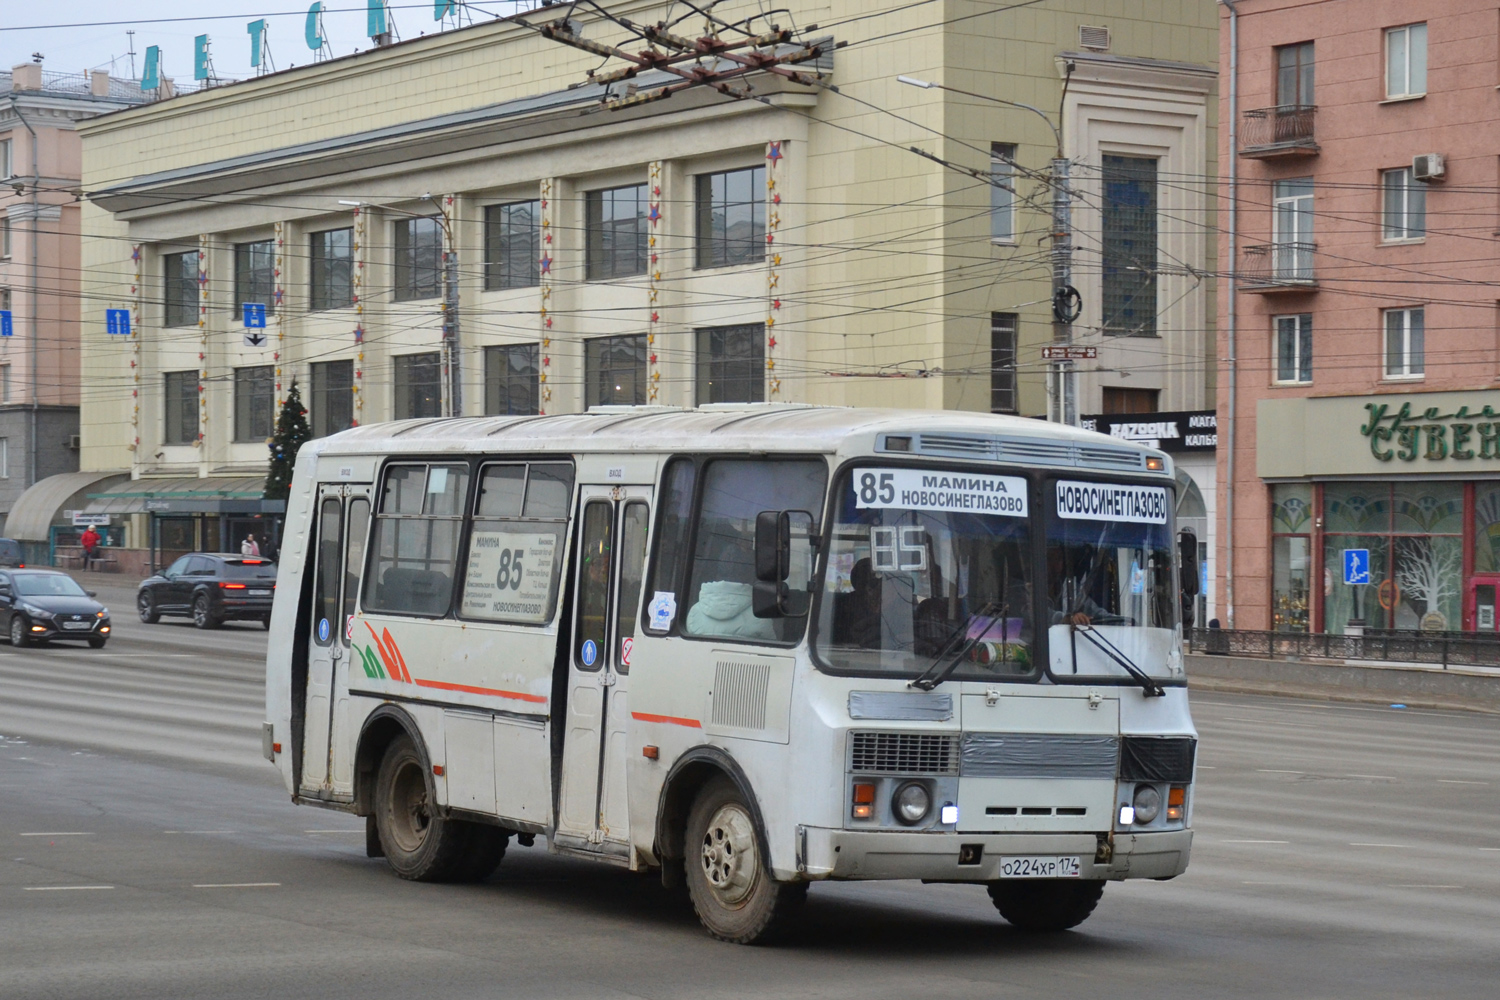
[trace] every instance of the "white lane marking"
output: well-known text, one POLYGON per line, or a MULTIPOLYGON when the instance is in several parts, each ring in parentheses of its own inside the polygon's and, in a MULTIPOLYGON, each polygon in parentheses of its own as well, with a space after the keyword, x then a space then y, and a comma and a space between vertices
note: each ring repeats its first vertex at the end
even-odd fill
POLYGON ((1221 843, 1244 844, 1287 845, 1290 841, 1280 840, 1264 840, 1242 839, 1236 840, 1227 840, 1221 841, 1221 843))
POLYGON ((1387 843, 1376 843, 1354 842, 1348 846, 1379 848, 1397 848, 1408 849, 1410 845, 1406 845, 1387 843))
POLYGON ((77 890, 110 890, 116 887, 108 885, 64 885, 62 886, 50 886, 24 887, 24 891, 54 891, 77 890))
POLYGON ((1217 766, 1201 765, 1197 765, 1199 770, 1210 770, 1217 769, 1217 766))
POLYGON ((251 883, 198 884, 193 884, 193 888, 205 889, 226 888, 247 888, 270 887, 278 887, 282 884, 278 882, 253 882, 251 883))
POLYGON ((1388 884, 1388 887, 1425 889, 1461 889, 1465 887, 1458 885, 1428 884, 1388 884))
POLYGON ((1258 773, 1298 774, 1298 775, 1307 773, 1297 770, 1273 769, 1257 769, 1258 773))
POLYGON ((1396 781, 1401 780, 1394 776, 1389 776, 1362 774, 1351 774, 1347 777, 1362 779, 1385 780, 1396 781))
POLYGON ((95 835, 91 832, 71 831, 66 831, 62 832, 23 832, 18 835, 22 837, 57 837, 80 836, 88 836, 95 835))
POLYGON ((362 830, 338 829, 310 829, 303 832, 309 834, 363 834, 367 831, 362 830))
POLYGON ((1486 781, 1451 779, 1436 779, 1440 783, 1444 783, 1470 785, 1481 785, 1486 786, 1490 783, 1486 781))
POLYGON ((1500 852, 1500 847, 1482 847, 1478 850, 1485 852, 1500 852))

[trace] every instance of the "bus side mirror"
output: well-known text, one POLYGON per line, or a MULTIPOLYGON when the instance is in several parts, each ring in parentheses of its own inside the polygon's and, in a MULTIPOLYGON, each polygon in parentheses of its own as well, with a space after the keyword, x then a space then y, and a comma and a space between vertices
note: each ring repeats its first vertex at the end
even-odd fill
POLYGON ((757 618, 801 617, 808 613, 811 595, 808 589, 812 574, 812 557, 816 543, 814 536, 812 514, 806 511, 760 511, 756 517, 755 540, 755 581, 753 595, 753 613, 757 618))
POLYGON ((1195 597, 1199 595, 1198 543, 1195 535, 1189 531, 1184 531, 1179 534, 1179 589, 1189 597, 1195 597))

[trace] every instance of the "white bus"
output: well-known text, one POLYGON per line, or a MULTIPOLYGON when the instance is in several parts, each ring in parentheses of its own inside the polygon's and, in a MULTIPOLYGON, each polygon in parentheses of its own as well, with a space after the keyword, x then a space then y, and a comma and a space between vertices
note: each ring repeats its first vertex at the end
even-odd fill
POLYGON ((1040 421, 983 415, 780 405, 718 405, 699 408, 599 408, 577 415, 412 421, 360 427, 303 446, 288 507, 268 661, 265 747, 295 801, 367 817, 367 849, 409 880, 475 880, 493 872, 509 841, 648 872, 687 892, 705 928, 721 940, 750 943, 775 934, 815 880, 904 879, 985 885, 1002 917, 1027 930, 1064 930, 1090 915, 1108 880, 1176 877, 1189 862, 1196 743, 1182 664, 1172 462, 1160 452, 1040 421))

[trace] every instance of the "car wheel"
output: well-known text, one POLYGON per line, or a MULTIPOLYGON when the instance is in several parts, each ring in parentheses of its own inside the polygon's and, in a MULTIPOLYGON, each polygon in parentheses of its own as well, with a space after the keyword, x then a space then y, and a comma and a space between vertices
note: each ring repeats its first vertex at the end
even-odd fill
POLYGON ((200 593, 194 600, 192 613, 193 623, 198 629, 217 629, 222 622, 213 613, 207 595, 200 593))
POLYGON ((101 649, 105 647, 107 641, 107 637, 91 637, 87 640, 90 647, 96 649, 101 649))
POLYGON ((14 614, 10 617, 9 628, 9 637, 10 643, 13 647, 24 648, 30 645, 31 641, 26 621, 21 614, 14 614))
POLYGON ((686 879, 691 900, 702 925, 716 938, 733 943, 747 944, 766 943, 781 933, 807 895, 807 882, 777 882, 761 847, 750 809, 738 788, 725 777, 710 781, 699 794, 689 814, 686 829, 686 879))
POLYGON ((156 624, 160 618, 160 612, 156 609, 153 598, 148 592, 143 591, 138 594, 137 602, 139 619, 145 624, 156 624))

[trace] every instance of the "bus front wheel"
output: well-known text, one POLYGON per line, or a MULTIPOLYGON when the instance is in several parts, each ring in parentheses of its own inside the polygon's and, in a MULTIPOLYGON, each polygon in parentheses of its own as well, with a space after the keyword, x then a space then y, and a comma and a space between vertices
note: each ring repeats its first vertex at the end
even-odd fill
POLYGON ((375 817, 381 847, 391 867, 403 878, 417 881, 444 882, 487 875, 489 871, 477 872, 470 859, 471 837, 470 824, 442 818, 437 807, 424 759, 409 736, 403 735, 393 740, 386 750, 378 772, 375 799, 375 817))
POLYGON ((1067 881, 1053 880, 1003 880, 989 883, 988 889, 991 899, 1003 918, 1019 929, 1031 932, 1059 932, 1079 925, 1091 915, 1102 895, 1105 882, 1098 880, 1067 881))
POLYGON ((764 943, 778 935, 806 896, 807 884, 775 881, 756 834, 752 812, 737 787, 726 778, 718 778, 703 786, 689 814, 686 829, 686 878, 689 894, 701 923, 717 939, 740 944, 764 943))

